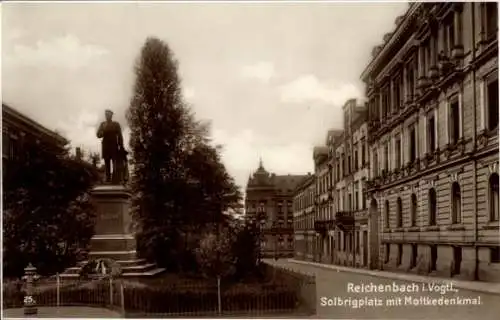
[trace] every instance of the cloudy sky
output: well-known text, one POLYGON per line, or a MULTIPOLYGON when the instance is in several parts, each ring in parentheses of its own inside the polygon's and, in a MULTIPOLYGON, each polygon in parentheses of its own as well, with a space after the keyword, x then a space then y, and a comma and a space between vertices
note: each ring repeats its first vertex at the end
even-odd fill
POLYGON ((372 48, 381 43, 384 33, 394 30, 395 17, 404 13, 408 3, 398 2, 366 3, 174 3, 170 4, 140 3, 3 3, 2 8, 2 100, 51 129, 56 129, 72 141, 73 145, 99 151, 99 142, 95 137, 95 131, 105 108, 114 109, 118 121, 125 124, 124 115, 132 93, 134 62, 147 36, 155 36, 169 43, 180 63, 179 70, 186 99, 192 103, 199 119, 211 119, 214 140, 224 145, 223 159, 230 172, 242 187, 251 172, 255 170, 261 156, 267 169, 278 174, 299 174, 313 171, 312 152, 313 145, 323 143, 328 128, 342 128, 341 106, 349 98, 363 98, 364 87, 358 78, 368 62, 372 48))

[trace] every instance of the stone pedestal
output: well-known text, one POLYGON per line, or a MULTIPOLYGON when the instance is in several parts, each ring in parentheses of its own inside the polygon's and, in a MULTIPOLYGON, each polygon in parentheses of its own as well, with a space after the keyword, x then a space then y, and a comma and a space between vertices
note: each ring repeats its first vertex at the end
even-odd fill
MULTIPOLYGON (((157 268, 156 264, 152 263, 147 263, 144 259, 137 259, 136 242, 133 227, 133 222, 130 212, 130 200, 131 194, 124 186, 118 185, 102 185, 95 187, 92 191, 92 201, 96 209, 95 235, 91 239, 89 257, 91 259, 108 258, 114 260, 120 264, 123 277, 137 277, 154 276, 164 271, 164 268, 157 268)), ((82 266, 86 263, 84 261, 78 266, 70 268, 64 273, 60 275, 63 277, 78 277, 82 266)))
POLYGON ((91 258, 109 258, 119 261, 128 261, 136 259, 136 242, 132 225, 132 218, 130 214, 130 194, 124 186, 116 185, 104 185, 95 187, 92 193, 92 200, 97 212, 97 218, 95 226, 95 234, 91 240, 91 249, 89 254, 91 258))

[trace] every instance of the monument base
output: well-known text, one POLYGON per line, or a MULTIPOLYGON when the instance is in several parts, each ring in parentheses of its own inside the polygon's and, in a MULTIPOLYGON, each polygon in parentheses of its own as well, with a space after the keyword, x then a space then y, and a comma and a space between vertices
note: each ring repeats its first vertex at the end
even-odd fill
MULTIPOLYGON (((138 259, 136 251, 136 243, 130 211, 130 193, 123 185, 102 185, 95 187, 92 191, 92 200, 97 212, 96 213, 95 235, 91 239, 89 257, 91 259, 108 258, 116 261, 121 265, 123 277, 133 277, 154 276, 164 271, 166 269, 156 267, 155 263, 148 263, 143 259, 138 259)), ((81 267, 87 262, 82 262, 77 266, 69 269, 60 276, 64 277, 78 277, 81 267)))

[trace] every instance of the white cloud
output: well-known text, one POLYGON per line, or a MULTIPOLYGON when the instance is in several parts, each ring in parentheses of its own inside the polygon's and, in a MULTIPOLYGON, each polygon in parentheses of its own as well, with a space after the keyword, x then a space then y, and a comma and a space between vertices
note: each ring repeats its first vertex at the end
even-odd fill
POLYGON ((241 69, 241 75, 245 78, 256 79, 265 83, 268 83, 272 78, 276 76, 276 72, 273 63, 269 62, 260 62, 253 65, 245 66, 241 69))
POLYGON ((245 129, 235 134, 230 134, 221 130, 214 130, 213 135, 214 141, 223 145, 224 147, 222 152, 223 160, 228 170, 235 178, 236 183, 244 189, 249 175, 258 168, 259 158, 262 158, 264 166, 268 171, 278 174, 307 174, 303 171, 305 167, 312 171, 312 153, 308 144, 300 144, 292 142, 290 144, 274 145, 263 139, 259 139, 253 131, 249 129, 245 129))
POLYGON ((2 36, 3 36, 3 41, 13 41, 21 38, 25 36, 27 33, 24 29, 17 27, 11 27, 9 28, 4 28, 2 36))
MULTIPOLYGON (((10 52, 4 54, 4 65, 11 67, 19 65, 37 67, 37 66, 52 67, 59 67, 71 69, 78 69, 88 65, 90 61, 96 58, 107 54, 109 52, 101 47, 93 45, 81 43, 79 38, 71 34, 66 34, 65 36, 52 38, 48 40, 40 40, 33 46, 29 46, 21 44, 13 44, 10 52)), ((15 37, 22 37, 22 32, 13 33, 15 37)))
POLYGON ((189 100, 191 100, 193 99, 195 95, 195 91, 194 89, 190 87, 186 87, 184 90, 184 97, 189 100))
POLYGON ((295 103, 314 102, 316 101, 330 103, 334 105, 342 105, 349 99, 361 96, 361 94, 356 86, 348 83, 340 84, 321 83, 314 75, 304 75, 289 83, 282 86, 281 89, 281 101, 285 103, 295 103))

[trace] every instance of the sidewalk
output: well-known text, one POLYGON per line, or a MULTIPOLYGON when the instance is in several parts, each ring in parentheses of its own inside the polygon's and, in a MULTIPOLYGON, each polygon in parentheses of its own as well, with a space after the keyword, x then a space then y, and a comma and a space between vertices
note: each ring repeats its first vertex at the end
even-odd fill
MULTIPOLYGON (((122 318, 121 314, 117 312, 107 309, 103 308, 87 307, 38 307, 38 314, 35 316, 31 316, 31 318, 122 318)), ((24 308, 13 308, 9 309, 3 309, 2 316, 4 318, 30 318, 30 316, 24 316, 24 308)))
POLYGON ((353 268, 335 265, 323 264, 315 262, 304 261, 293 259, 287 259, 287 261, 298 264, 301 264, 319 267, 332 270, 335 270, 339 272, 347 272, 373 276, 377 277, 407 281, 424 283, 441 282, 452 282, 456 288, 473 291, 500 295, 500 283, 494 283, 475 281, 470 281, 433 277, 411 274, 399 273, 384 271, 353 268))

